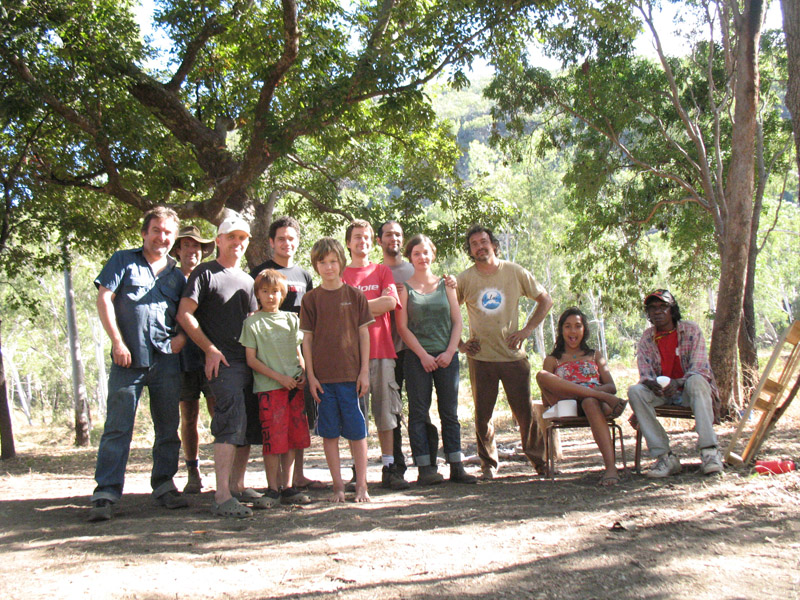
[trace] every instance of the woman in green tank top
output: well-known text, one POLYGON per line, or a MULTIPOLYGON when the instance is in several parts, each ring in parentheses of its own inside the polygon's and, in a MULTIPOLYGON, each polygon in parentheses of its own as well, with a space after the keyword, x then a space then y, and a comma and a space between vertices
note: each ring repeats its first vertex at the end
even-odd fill
POLYGON ((426 428, 434 386, 440 416, 445 457, 450 465, 450 480, 459 483, 476 483, 476 477, 465 473, 461 449, 460 426, 457 413, 458 403, 459 366, 457 351, 462 329, 462 317, 455 290, 446 286, 444 280, 433 273, 431 267, 436 255, 436 247, 425 235, 416 235, 406 244, 405 255, 414 268, 414 273, 398 292, 402 309, 395 312, 398 332, 411 352, 406 354, 404 361, 405 378, 409 402, 409 437, 413 456, 418 469, 418 484, 429 485, 442 482, 443 478, 437 471, 436 460, 439 449, 429 447, 426 428))

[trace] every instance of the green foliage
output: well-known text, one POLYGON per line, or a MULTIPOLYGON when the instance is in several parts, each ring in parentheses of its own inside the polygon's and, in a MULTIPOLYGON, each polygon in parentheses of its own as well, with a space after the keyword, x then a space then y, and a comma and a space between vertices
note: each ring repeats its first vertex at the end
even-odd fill
MULTIPOLYGON (((720 246, 732 133, 730 75, 724 47, 716 41, 697 39, 686 56, 662 58, 666 64, 632 55, 623 39, 615 45, 604 38, 612 26, 629 35, 637 30, 631 4, 613 3, 615 8, 602 18, 592 13, 567 12, 561 23, 537 23, 548 52, 563 59, 565 70, 554 74, 527 62, 526 54, 501 64, 485 93, 495 104, 492 113, 498 124, 490 141, 512 160, 519 160, 530 149, 540 158, 557 151, 567 160, 562 182, 567 191, 563 204, 572 217, 561 250, 578 257, 571 279, 571 289, 577 294, 593 285, 605 291, 603 304, 610 310, 631 310, 641 290, 664 281, 684 295, 711 286, 720 273, 720 246), (671 248, 667 258, 652 254, 650 239, 656 237, 671 248)), ((767 32, 762 47, 762 117, 765 177, 779 177, 790 165, 787 149, 791 125, 781 112, 780 88, 786 77, 780 32, 767 32)))

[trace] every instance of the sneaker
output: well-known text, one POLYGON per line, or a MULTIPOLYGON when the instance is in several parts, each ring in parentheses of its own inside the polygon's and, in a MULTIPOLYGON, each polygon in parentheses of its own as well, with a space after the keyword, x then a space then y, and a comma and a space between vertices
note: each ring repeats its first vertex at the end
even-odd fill
POLYGON ((188 479, 183 491, 184 494, 200 494, 202 487, 202 480, 198 467, 188 467, 188 479))
POLYGON ((702 471, 704 475, 708 475, 720 473, 723 471, 724 467, 720 452, 717 447, 712 447, 710 448, 705 448, 701 450, 702 471))
POLYGON ((102 498, 92 502, 92 506, 90 510, 88 521, 92 522, 109 521, 112 517, 112 511, 113 503, 110 499, 102 498))
POLYGON ((396 466, 393 464, 388 466, 384 466, 382 470, 382 478, 381 485, 384 489, 399 490, 409 489, 410 485, 397 470, 396 466))
POLYGON ((672 453, 670 452, 660 456, 647 473, 647 476, 651 478, 663 478, 680 473, 682 468, 679 459, 672 453))
POLYGON ((311 498, 294 487, 284 488, 280 493, 280 503, 284 505, 306 505, 311 503, 311 498))
POLYGON ((156 503, 168 509, 174 509, 185 508, 189 506, 189 504, 185 496, 176 490, 170 490, 155 499, 156 503))

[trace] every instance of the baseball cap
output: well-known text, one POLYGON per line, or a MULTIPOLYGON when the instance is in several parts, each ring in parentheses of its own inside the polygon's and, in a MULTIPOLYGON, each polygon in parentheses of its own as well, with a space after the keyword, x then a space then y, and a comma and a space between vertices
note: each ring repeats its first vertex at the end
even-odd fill
POLYGON ((234 231, 243 231, 250 237, 250 225, 239 216, 232 216, 226 218, 220 223, 217 234, 218 236, 227 234, 234 231))
POLYGON ((656 289, 647 295, 644 300, 644 304, 645 306, 652 301, 657 300, 661 300, 666 304, 671 306, 676 304, 675 299, 669 291, 665 289, 656 289))

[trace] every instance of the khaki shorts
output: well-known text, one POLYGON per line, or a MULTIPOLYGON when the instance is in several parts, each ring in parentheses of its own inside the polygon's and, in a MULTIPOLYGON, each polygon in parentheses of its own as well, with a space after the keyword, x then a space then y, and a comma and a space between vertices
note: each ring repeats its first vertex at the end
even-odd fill
POLYGON ((395 359, 369 359, 369 371, 370 389, 367 395, 371 400, 371 411, 378 431, 394 430, 398 423, 398 418, 402 411, 402 403, 400 389, 395 378, 395 359))

